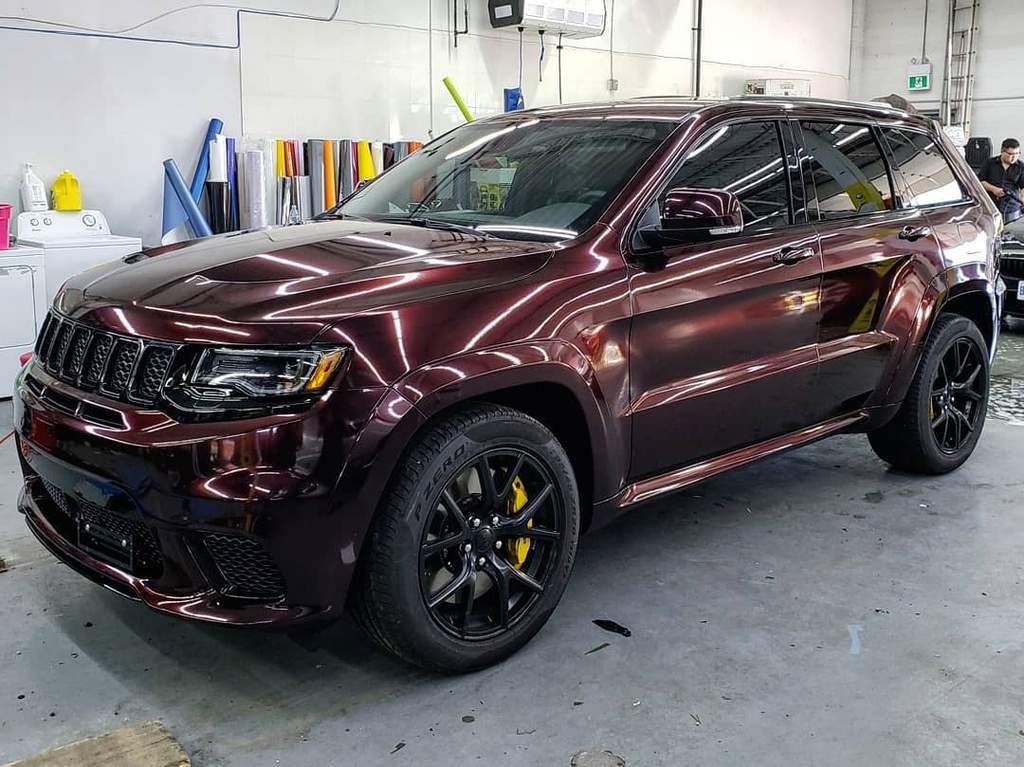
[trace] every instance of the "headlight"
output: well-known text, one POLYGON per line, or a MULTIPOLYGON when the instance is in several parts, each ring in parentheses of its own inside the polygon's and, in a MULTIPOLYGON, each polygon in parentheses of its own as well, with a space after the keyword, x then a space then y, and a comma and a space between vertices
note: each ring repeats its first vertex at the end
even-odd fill
POLYGON ((323 390, 330 381, 344 358, 344 349, 303 350, 239 350, 227 348, 215 348, 203 351, 189 380, 189 388, 203 399, 235 398, 242 397, 261 399, 315 394, 323 390))

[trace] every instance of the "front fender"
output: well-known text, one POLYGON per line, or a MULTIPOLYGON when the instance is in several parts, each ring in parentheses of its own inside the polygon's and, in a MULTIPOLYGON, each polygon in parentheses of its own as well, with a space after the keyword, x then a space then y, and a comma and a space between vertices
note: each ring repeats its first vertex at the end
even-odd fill
MULTIPOLYGON (((618 394, 603 390, 590 360, 577 348, 564 340, 551 339, 513 344, 490 349, 470 352, 428 364, 410 373, 394 386, 396 392, 412 403, 418 412, 428 419, 450 407, 464 401, 483 398, 512 388, 534 384, 555 384, 571 392, 583 413, 590 442, 593 471, 593 499, 601 500, 614 495, 622 487, 624 467, 628 465, 629 431, 624 419, 615 417, 611 403, 619 400, 618 394)), ((621 375, 608 377, 607 370, 603 379, 620 381, 624 388, 626 379, 625 358, 604 365, 622 365, 621 375)))

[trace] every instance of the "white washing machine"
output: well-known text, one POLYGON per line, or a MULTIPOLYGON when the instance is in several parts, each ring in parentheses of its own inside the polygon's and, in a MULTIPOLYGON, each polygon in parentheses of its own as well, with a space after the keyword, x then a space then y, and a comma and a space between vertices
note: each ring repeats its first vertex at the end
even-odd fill
POLYGON ((37 333, 42 324, 49 306, 46 294, 46 281, 43 249, 36 247, 16 246, 6 250, 0 250, 0 399, 13 396, 14 380, 21 366, 20 355, 32 351, 37 333))
POLYGON ((44 248, 47 301, 52 302, 58 290, 68 278, 95 266, 117 260, 142 249, 141 238, 111 234, 105 216, 97 210, 61 211, 27 212, 19 214, 17 221, 17 244, 44 248))

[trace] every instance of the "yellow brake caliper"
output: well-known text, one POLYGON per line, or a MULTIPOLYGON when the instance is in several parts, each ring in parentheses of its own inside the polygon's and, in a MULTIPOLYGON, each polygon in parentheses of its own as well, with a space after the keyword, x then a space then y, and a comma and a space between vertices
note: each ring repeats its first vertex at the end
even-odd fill
MULTIPOLYGON (((531 539, 524 537, 511 539, 508 551, 508 561, 517 569, 521 569, 525 562, 531 546, 531 539)), ((517 475, 513 481, 509 502, 509 516, 514 516, 525 506, 528 500, 524 484, 517 475)), ((532 519, 528 523, 528 527, 533 527, 532 519)))

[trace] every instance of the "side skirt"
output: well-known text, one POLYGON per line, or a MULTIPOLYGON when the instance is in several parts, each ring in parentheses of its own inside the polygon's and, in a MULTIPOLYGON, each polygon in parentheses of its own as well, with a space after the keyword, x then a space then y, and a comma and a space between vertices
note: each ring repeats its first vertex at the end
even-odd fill
POLYGON ((595 510, 593 527, 598 527, 610 520, 629 507, 661 496, 700 482, 727 471, 778 453, 807 444, 862 424, 868 417, 868 413, 862 411, 826 421, 789 434, 777 437, 692 465, 633 483, 625 487, 618 495, 599 505, 595 510))

